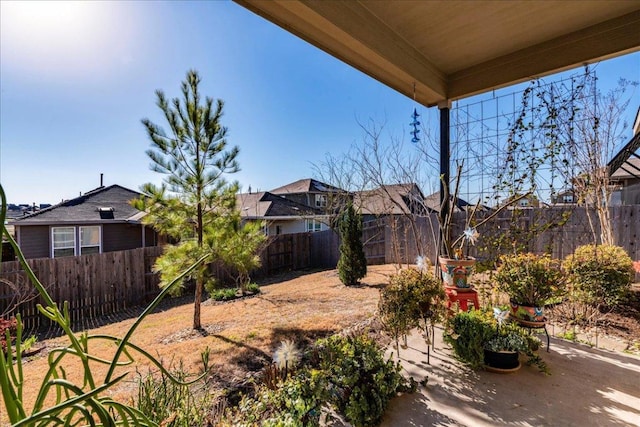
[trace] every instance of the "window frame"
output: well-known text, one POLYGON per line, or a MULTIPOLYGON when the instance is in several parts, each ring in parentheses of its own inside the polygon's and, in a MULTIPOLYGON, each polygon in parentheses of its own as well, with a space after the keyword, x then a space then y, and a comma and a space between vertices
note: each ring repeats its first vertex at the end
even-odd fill
POLYGON ((318 232, 322 231, 322 222, 318 220, 314 219, 306 219, 306 231, 309 232, 318 232))
POLYGON ((51 226, 50 230, 51 239, 50 244, 51 258, 59 258, 69 256, 73 256, 88 255, 83 253, 83 248, 97 248, 98 252, 90 252, 89 254, 99 253, 98 254, 103 253, 103 238, 102 231, 103 233, 102 225, 98 224, 88 224, 86 225, 78 225, 70 226, 66 225, 58 226, 51 226), (73 230, 73 246, 69 245, 62 247, 56 247, 56 231, 63 229, 73 230), (83 229, 87 228, 98 228, 98 244, 87 245, 83 245, 82 241, 83 229), (67 255, 60 255, 56 256, 56 250, 67 250, 69 249, 73 249, 73 254, 67 255))
POLYGON ((51 258, 59 258, 67 256, 76 256, 77 252, 77 244, 76 227, 72 226, 52 226, 51 229, 51 258), (55 237, 56 235, 56 231, 61 229, 71 229, 73 232, 73 246, 56 247, 56 241, 55 237), (66 249, 73 249, 73 255, 64 255, 56 256, 56 250, 63 250, 66 249))
MULTIPOLYGON (((102 225, 82 225, 77 227, 78 229, 78 251, 80 255, 86 255, 83 252, 83 248, 93 248, 98 247, 98 254, 102 253, 102 225), (98 245, 83 245, 82 238, 84 228, 98 228, 98 245)), ((90 253, 95 253, 94 251, 90 253)))
POLYGON ((315 207, 320 208, 326 208, 327 206, 327 195, 325 194, 315 194, 315 207))

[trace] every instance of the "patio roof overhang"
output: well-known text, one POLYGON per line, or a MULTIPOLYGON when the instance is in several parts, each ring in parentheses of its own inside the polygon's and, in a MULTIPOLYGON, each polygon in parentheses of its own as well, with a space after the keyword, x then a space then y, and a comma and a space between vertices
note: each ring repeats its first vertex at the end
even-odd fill
POLYGON ((599 0, 589 1, 438 1, 406 0, 402 1, 352 0, 340 1, 234 0, 239 4, 390 87, 426 106, 445 106, 451 101, 597 61, 640 50, 640 1, 599 0))
POLYGON ((625 172, 630 176, 640 179, 640 169, 633 163, 628 160, 632 158, 640 159, 640 155, 638 153, 640 150, 640 132, 637 132, 629 141, 607 165, 608 176, 611 178, 616 171, 621 170, 625 172))

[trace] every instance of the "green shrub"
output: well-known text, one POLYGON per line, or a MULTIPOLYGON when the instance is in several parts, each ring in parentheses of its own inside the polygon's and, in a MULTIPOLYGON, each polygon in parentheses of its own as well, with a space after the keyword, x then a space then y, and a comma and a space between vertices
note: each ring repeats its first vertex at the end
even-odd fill
POLYGON ((211 298, 216 301, 227 301, 232 300, 237 298, 237 288, 224 288, 222 289, 217 289, 213 290, 210 294, 211 298))
POLYGON ((350 337, 332 336, 317 342, 318 368, 327 375, 329 400, 354 427, 371 426, 378 425, 390 399, 396 395, 399 390, 406 386, 404 378, 400 374, 401 366, 389 359, 385 361, 382 350, 375 342, 364 335, 350 337))
POLYGON ((577 248, 574 253, 565 258, 563 265, 568 274, 569 283, 572 291, 571 296, 580 302, 601 307, 612 307, 623 301, 630 288, 634 275, 633 262, 627 253, 621 247, 608 245, 584 245, 577 248))
POLYGON ((467 312, 461 311, 447 321, 445 334, 443 336, 445 342, 451 345, 456 356, 472 368, 477 369, 483 366, 484 362, 484 347, 486 342, 496 336, 497 324, 492 313, 487 311, 479 310, 472 310, 467 312))
POLYGON ((396 342, 396 350, 398 350, 398 340, 401 335, 405 335, 412 329, 420 326, 420 320, 435 322, 439 320, 444 312, 444 302, 445 296, 444 289, 439 280, 429 273, 424 273, 414 268, 402 270, 390 278, 390 283, 381 292, 378 308, 381 319, 385 328, 394 338, 396 342))
POLYGON ((466 363, 474 370, 484 366, 484 349, 495 351, 517 351, 527 356, 527 364, 536 366, 541 372, 549 373, 547 366, 540 356, 535 353, 540 347, 540 340, 536 337, 531 336, 528 332, 513 322, 501 322, 500 327, 494 313, 484 310, 472 310, 468 312, 461 311, 447 320, 445 332, 443 336, 445 342, 451 345, 457 358, 466 363))
POLYGON ((315 370, 304 369, 278 383, 273 389, 263 384, 258 386, 253 397, 249 396, 244 396, 237 407, 226 411, 224 420, 217 425, 225 426, 302 427, 311 427, 319 425, 321 407, 326 400, 326 380, 323 372, 315 370))
POLYGON ((251 283, 246 286, 246 290, 247 292, 255 294, 260 293, 260 287, 258 284, 254 283, 251 283))
POLYGON ((338 219, 338 230, 340 237, 340 245, 339 250, 340 254, 337 266, 338 274, 342 283, 348 286, 353 286, 357 284, 361 278, 365 277, 367 272, 367 264, 362 242, 362 221, 360 216, 355 210, 352 204, 348 203, 347 207, 338 219))
POLYGON ((508 294, 512 302, 525 306, 540 307, 544 306, 547 300, 564 291, 565 278, 561 270, 561 261, 552 259, 547 255, 540 256, 530 253, 500 256, 501 263, 496 272, 495 279, 498 285, 498 289, 508 294))
MULTIPOLYGON (((275 363, 265 369, 262 383, 255 388, 255 393, 243 396, 238 406, 225 411, 224 419, 216 425, 227 426, 319 426, 321 407, 331 405, 355 427, 378 425, 388 402, 400 390, 412 390, 400 373, 400 365, 390 360, 384 361, 383 350, 372 340, 362 335, 349 337, 334 336, 317 341, 309 356, 303 359, 304 363, 293 370, 287 368, 298 363, 286 363, 279 368, 275 363)), ((299 350, 280 348, 282 352, 295 354, 295 360, 299 355, 299 350)), ((293 356, 280 355, 278 359, 291 360, 293 356)), ((292 343, 285 343, 281 347, 293 347, 292 343)), ((410 384, 413 388, 416 384, 411 380, 410 384)))
POLYGON ((215 278, 209 278, 204 284, 204 288, 206 292, 210 295, 212 295, 215 291, 221 287, 218 280, 215 278))

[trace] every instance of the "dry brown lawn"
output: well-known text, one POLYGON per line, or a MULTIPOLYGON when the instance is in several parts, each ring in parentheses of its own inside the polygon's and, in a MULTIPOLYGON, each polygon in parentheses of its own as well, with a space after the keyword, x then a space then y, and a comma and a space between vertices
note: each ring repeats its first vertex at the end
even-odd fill
MULTIPOLYGON (((336 270, 323 271, 304 274, 289 274, 272 279, 270 284, 263 284, 260 295, 225 303, 205 302, 202 307, 202 331, 192 331, 193 304, 189 303, 154 313, 147 317, 134 334, 131 341, 155 355, 167 365, 181 360, 188 371, 196 372, 201 368, 200 353, 206 348, 210 348, 210 359, 214 366, 212 377, 215 386, 224 388, 243 382, 251 372, 258 370, 270 360, 274 350, 285 338, 303 344, 352 326, 371 318, 377 307, 380 286, 388 282, 388 276, 396 271, 393 265, 368 266, 368 274, 359 287, 346 287, 340 283, 336 270)), ((32 404, 47 366, 46 354, 53 348, 67 345, 69 341, 62 337, 43 341, 45 350, 24 365, 24 401, 32 404)), ((136 390, 136 369, 147 373, 147 363, 139 356, 136 364, 121 368, 120 372, 129 371, 129 376, 113 392, 118 399, 129 399, 136 390)), ((104 334, 121 337, 136 319, 129 319, 88 331, 89 335, 104 334)), ((113 344, 90 342, 90 353, 108 359, 115 348, 113 344)), ((69 363, 65 366, 68 378, 81 385, 81 372, 79 363, 69 363)), ((101 381, 108 368, 95 362, 92 366, 93 377, 101 381)), ((0 425, 7 423, 6 414, 0 412, 0 425)))

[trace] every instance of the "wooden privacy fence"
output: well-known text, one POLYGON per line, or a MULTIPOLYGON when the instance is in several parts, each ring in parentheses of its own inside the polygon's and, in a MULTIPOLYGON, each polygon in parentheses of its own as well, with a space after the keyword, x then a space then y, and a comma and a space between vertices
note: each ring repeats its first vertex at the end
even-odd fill
MULTIPOLYGON (((162 252, 162 247, 148 247, 138 249, 73 257, 32 259, 27 262, 54 300, 60 304, 64 301, 69 301, 69 311, 73 324, 81 324, 85 320, 123 312, 128 309, 148 303, 159 293, 159 277, 151 271, 156 259, 162 252)), ((51 326, 49 321, 38 313, 36 306, 44 302, 37 294, 18 261, 1 262, 0 279, 0 314, 21 313, 26 330, 46 329, 51 326), (25 299, 25 291, 30 292, 30 296, 25 299), (20 300, 24 300, 19 306, 14 305, 20 300)), ((269 238, 268 244, 261 253, 262 266, 250 274, 252 278, 266 277, 277 272, 323 266, 324 260, 314 263, 311 257, 311 232, 273 236, 269 238)), ((228 279, 229 272, 222 267, 211 268, 216 277, 228 279)))
POLYGON ((264 277, 283 271, 296 270, 312 267, 311 252, 311 233, 298 233, 296 234, 286 234, 270 236, 266 247, 261 253, 261 267, 251 273, 251 277, 255 278, 264 277))
MULTIPOLYGON (((55 302, 61 304, 67 300, 72 323, 80 322, 85 318, 92 318, 120 312, 132 307, 146 303, 159 293, 158 278, 151 270, 157 256, 162 252, 162 247, 148 247, 131 250, 52 259, 44 258, 27 260, 29 265, 55 302)), ((14 261, 1 263, 0 282, 0 313, 11 312, 20 312, 26 330, 44 329, 50 326, 48 319, 38 313, 36 304, 44 304, 39 295, 35 295, 34 290, 19 262, 14 261), (31 296, 13 311, 12 306, 20 296, 24 296, 26 290, 30 290, 31 296)))
POLYGON ((338 233, 332 230, 325 230, 318 232, 310 233, 310 257, 311 267, 318 268, 335 268, 339 258, 339 253, 340 239, 338 233))
MULTIPOLYGON (((591 222, 584 207, 570 206, 557 207, 531 208, 518 210, 519 229, 531 238, 523 239, 526 246, 526 250, 539 253, 550 253, 552 257, 561 259, 572 253, 578 246, 593 243, 600 231, 595 213, 591 212, 591 222)), ((366 223, 363 229, 363 240, 368 263, 414 263, 419 254, 435 262, 438 231, 438 224, 436 214, 424 217, 415 217, 412 225, 406 217, 388 217, 366 223)), ((633 260, 640 260, 640 205, 617 206, 610 209, 610 215, 615 243, 624 248, 633 260)), ((507 232, 514 211, 505 210, 479 229, 480 237, 475 246, 470 246, 470 255, 483 259, 493 255, 490 239, 507 232)), ((466 212, 459 212, 454 215, 453 237, 462 234, 466 217, 466 212)), ((489 212, 478 215, 478 219, 489 212)), ((640 279, 640 275, 636 275, 636 280, 640 279)))

